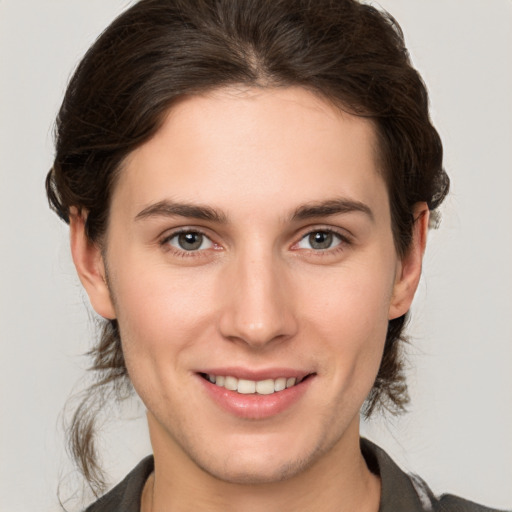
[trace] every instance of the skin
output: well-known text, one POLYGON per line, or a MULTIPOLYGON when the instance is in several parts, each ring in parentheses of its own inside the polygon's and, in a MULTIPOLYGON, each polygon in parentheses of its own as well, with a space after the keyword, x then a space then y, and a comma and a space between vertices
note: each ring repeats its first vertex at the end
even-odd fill
POLYGON ((155 136, 128 156, 113 194, 111 211, 103 251, 84 236, 84 217, 74 212, 71 223, 71 246, 76 267, 96 312, 106 318, 118 318, 127 367, 134 387, 146 405, 150 435, 155 457, 155 470, 144 491, 143 510, 276 511, 325 510, 379 510, 380 480, 368 470, 359 448, 359 410, 373 384, 382 355, 388 321, 408 311, 419 280, 428 222, 427 205, 416 204, 414 235, 410 250, 402 260, 397 256, 392 235, 388 193, 377 160, 375 131, 371 121, 344 113, 311 93, 299 88, 282 89, 224 89, 184 99, 174 107, 155 136), (304 394, 285 411, 264 419, 244 419, 220 408, 205 392, 197 369, 227 366, 255 369, 281 367, 299 369, 312 375, 304 394), (219 218, 203 219, 156 209, 163 201, 211 208, 219 218), (175 233, 179 230, 205 234, 200 250, 183 250, 175 233), (352 208, 332 214, 310 207, 341 199, 352 208), (310 233, 332 233, 331 246, 321 249, 311 243, 310 233), (309 216, 293 215, 308 208, 309 216))

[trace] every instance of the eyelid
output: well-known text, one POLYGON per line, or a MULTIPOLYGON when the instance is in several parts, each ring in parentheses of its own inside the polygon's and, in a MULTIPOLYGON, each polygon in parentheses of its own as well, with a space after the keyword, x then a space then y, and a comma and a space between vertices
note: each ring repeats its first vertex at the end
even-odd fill
POLYGON ((332 254, 337 251, 342 250, 353 243, 351 234, 347 233, 347 231, 341 228, 337 228, 332 226, 317 225, 315 226, 308 226, 302 229, 297 241, 292 244, 291 249, 299 251, 299 250, 306 251, 319 255, 323 255, 332 254), (337 237, 340 241, 335 246, 326 249, 302 248, 298 247, 298 244, 311 235, 319 232, 330 233, 337 237))
MULTIPOLYGON (((168 229, 160 236, 158 241, 159 245, 168 247, 170 251, 177 253, 184 253, 189 256, 196 255, 212 249, 215 250, 223 250, 222 245, 218 244, 208 230, 201 227, 193 226, 182 226, 168 229), (189 251, 183 250, 170 244, 169 241, 175 237, 184 233, 195 233, 200 234, 209 240, 213 247, 189 251)), ((343 248, 353 243, 352 236, 346 229, 331 226, 319 225, 310 225, 300 229, 300 235, 294 239, 296 240, 289 249, 296 250, 302 250, 296 246, 307 237, 314 233, 319 232, 331 233, 341 241, 333 247, 324 250, 318 249, 302 249, 317 253, 331 253, 338 249, 343 248)))
POLYGON ((172 236, 168 238, 168 242, 171 246, 177 250, 187 252, 197 252, 208 249, 213 248, 214 244, 212 240, 204 234, 196 232, 186 232, 184 233, 177 233, 172 236), (180 247, 180 239, 183 234, 188 235, 192 234, 200 239, 200 244, 198 248, 188 250, 184 248, 180 247))
MULTIPOLYGON (((338 233, 331 231, 324 230, 320 231, 314 231, 309 233, 305 235, 299 240, 298 244, 302 243, 304 241, 309 241, 311 235, 315 235, 319 233, 324 233, 328 235, 333 235, 333 239, 337 239, 338 241, 334 247, 338 245, 343 242, 342 238, 338 233)), ((328 247, 331 248, 333 247, 328 247)))
POLYGON ((346 229, 339 227, 334 226, 317 224, 318 225, 310 225, 301 229, 297 238, 301 240, 305 237, 313 233, 320 232, 332 233, 332 234, 336 235, 345 241, 350 242, 352 241, 353 235, 346 229))
POLYGON ((202 228, 191 226, 184 226, 177 228, 168 230, 160 237, 158 242, 160 246, 167 246, 170 251, 180 255, 185 255, 189 256, 198 255, 208 250, 217 250, 221 249, 221 246, 215 242, 211 235, 210 235, 202 228), (169 241, 181 234, 186 234, 188 233, 196 233, 201 235, 210 241, 213 247, 202 249, 187 251, 185 250, 170 244, 169 241))

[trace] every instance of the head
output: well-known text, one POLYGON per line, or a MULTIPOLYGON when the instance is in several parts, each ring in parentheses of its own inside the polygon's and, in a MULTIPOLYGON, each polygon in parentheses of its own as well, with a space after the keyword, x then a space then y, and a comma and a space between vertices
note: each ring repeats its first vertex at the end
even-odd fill
MULTIPOLYGON (((198 107, 218 119, 225 111, 227 124, 237 115, 227 116, 234 101, 246 106, 239 111, 258 120, 264 105, 280 111, 284 102, 297 101, 311 108, 313 127, 318 111, 363 124, 376 176, 386 193, 393 253, 402 262, 412 248, 416 223, 426 210, 435 211, 447 193, 449 181, 442 168, 442 144, 429 118, 427 92, 418 73, 411 66, 399 27, 391 17, 352 0, 289 1, 261 0, 141 0, 113 22, 86 54, 71 80, 57 120, 55 163, 46 180, 50 204, 66 222, 82 225, 85 238, 101 257, 107 282, 105 303, 111 302, 112 310, 96 307, 105 318, 102 335, 93 352, 93 368, 98 371, 97 389, 122 386, 129 380, 122 341, 124 325, 115 308, 123 299, 116 296, 116 261, 110 244, 114 233, 116 200, 122 201, 128 178, 132 180, 134 161, 162 137, 180 137, 180 128, 171 125, 180 119, 193 118, 198 107)), ((407 310, 386 320, 376 367, 364 408, 369 416, 379 405, 394 411, 403 410, 408 398, 399 354, 407 310)), ((74 451, 88 479, 97 478, 90 435, 95 414, 90 395, 74 418, 74 451), (90 411, 84 423, 83 411, 90 411)))

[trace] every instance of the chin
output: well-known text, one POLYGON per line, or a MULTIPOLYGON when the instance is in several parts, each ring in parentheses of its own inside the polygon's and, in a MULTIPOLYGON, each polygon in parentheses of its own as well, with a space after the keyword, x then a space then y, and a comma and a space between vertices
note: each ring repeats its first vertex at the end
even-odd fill
POLYGON ((266 461, 256 460, 233 460, 236 456, 232 458, 227 458, 221 465, 204 463, 200 461, 196 461, 201 469, 213 477, 217 479, 228 483, 246 485, 258 485, 275 483, 287 480, 302 472, 310 466, 312 461, 300 459, 284 461, 274 461, 271 455, 266 461))
POLYGON ((204 451, 200 454, 189 454, 199 468, 215 478, 228 483, 249 485, 268 484, 285 481, 305 471, 316 463, 329 448, 328 446, 322 449, 318 446, 306 446, 297 439, 288 438, 288 439, 262 445, 254 440, 250 446, 240 447, 236 442, 228 443, 231 447, 227 452, 217 449, 215 453, 204 451))

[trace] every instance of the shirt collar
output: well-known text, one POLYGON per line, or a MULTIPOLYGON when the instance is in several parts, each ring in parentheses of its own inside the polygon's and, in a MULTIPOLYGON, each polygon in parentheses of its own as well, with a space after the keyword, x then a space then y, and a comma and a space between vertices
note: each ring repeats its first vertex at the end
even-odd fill
POLYGON ((361 438, 361 451, 370 470, 381 477, 381 498, 379 512, 422 512, 434 509, 432 503, 433 497, 432 493, 426 485, 420 478, 408 475, 399 468, 384 450, 365 438, 361 438))

